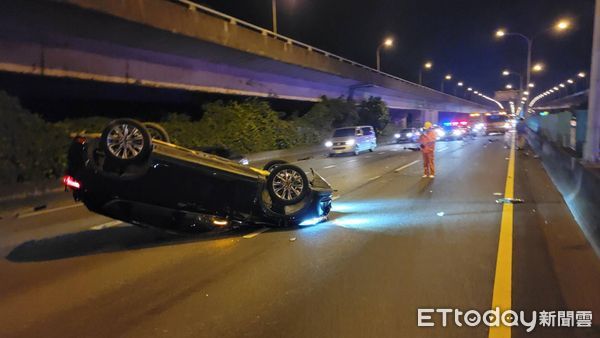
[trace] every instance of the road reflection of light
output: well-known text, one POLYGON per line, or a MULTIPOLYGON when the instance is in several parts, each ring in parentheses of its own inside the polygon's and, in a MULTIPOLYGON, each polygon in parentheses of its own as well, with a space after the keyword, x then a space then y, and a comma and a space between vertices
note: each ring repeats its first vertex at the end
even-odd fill
POLYGON ((375 213, 385 211, 390 211, 405 208, 412 203, 412 200, 406 199, 401 200, 371 200, 367 201, 347 202, 341 202, 337 201, 333 203, 332 208, 332 212, 341 213, 375 213))

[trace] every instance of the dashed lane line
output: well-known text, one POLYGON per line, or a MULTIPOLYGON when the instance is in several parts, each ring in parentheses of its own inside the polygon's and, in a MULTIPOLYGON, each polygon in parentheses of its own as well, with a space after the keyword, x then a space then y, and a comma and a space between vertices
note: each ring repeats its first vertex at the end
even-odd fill
POLYGON ((90 227, 90 230, 101 230, 105 229, 119 226, 124 224, 126 224, 121 221, 116 220, 108 222, 102 224, 90 227))
POLYGON ((270 229, 266 227, 264 227, 256 231, 249 234, 243 236, 243 238, 248 239, 254 238, 255 237, 259 235, 264 232, 268 231, 270 229))
POLYGON ((419 162, 420 162, 420 160, 416 160, 414 161, 409 163, 398 168, 394 170, 394 172, 398 172, 403 170, 419 162))

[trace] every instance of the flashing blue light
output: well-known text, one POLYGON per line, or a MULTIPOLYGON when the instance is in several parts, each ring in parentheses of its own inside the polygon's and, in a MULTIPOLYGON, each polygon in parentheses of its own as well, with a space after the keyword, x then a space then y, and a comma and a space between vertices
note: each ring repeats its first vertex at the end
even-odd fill
POLYGON ((444 122, 443 125, 446 126, 451 126, 452 125, 451 122, 444 122))

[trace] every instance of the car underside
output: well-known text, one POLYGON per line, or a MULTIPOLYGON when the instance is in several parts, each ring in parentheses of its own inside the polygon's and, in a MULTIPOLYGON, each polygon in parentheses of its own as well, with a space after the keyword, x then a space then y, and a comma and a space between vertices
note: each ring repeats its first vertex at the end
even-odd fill
POLYGON ((81 200, 91 211, 140 226, 150 226, 175 231, 190 231, 201 228, 211 228, 239 224, 260 224, 284 226, 316 223, 325 219, 331 207, 332 189, 324 179, 313 171, 310 182, 302 169, 281 161, 273 161, 262 169, 253 168, 218 156, 188 149, 151 137, 143 124, 134 120, 123 119, 110 122, 101 134, 83 134, 75 137, 69 150, 67 175, 64 180, 76 200, 81 200))

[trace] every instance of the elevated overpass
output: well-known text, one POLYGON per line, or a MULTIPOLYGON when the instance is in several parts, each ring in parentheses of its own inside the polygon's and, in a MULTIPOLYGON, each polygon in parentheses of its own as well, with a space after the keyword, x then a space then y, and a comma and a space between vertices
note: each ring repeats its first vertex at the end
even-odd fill
POLYGON ((254 96, 309 101, 315 101, 324 95, 331 97, 343 96, 358 99, 370 96, 379 96, 392 108, 422 110, 424 118, 436 121, 438 111, 467 113, 497 110, 495 103, 483 100, 478 103, 442 93, 407 81, 296 41, 185 0, 170 1, 162 0, 145 1, 139 0, 106 1, 84 0, 50 0, 42 1, 23 0, 5 3, 0 14, 0 71, 32 75, 69 78, 103 82, 216 93, 254 96))

